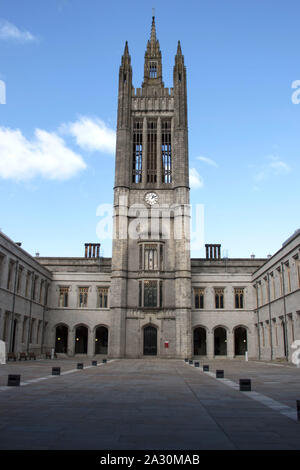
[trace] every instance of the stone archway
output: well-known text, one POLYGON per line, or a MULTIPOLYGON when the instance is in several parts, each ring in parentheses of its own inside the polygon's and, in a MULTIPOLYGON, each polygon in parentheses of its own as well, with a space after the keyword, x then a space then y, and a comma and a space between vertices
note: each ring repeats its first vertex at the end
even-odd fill
POLYGON ((95 355, 98 354, 107 354, 108 352, 108 328, 104 326, 100 326, 96 328, 95 333, 95 355))
POLYGON ((235 328, 234 333, 235 356, 241 355, 245 355, 245 353, 247 350, 247 330, 244 326, 240 326, 235 328))
POLYGON ((81 325, 76 327, 75 332, 75 354, 87 354, 88 340, 88 329, 85 325, 81 325))
POLYGON ((67 353, 68 347, 68 327, 65 325, 58 325, 56 326, 55 339, 55 352, 58 353, 67 353))
POLYGON ((227 356, 227 332, 225 328, 223 327, 218 327, 214 329, 214 355, 217 356, 227 356))
POLYGON ((206 356, 207 354, 206 333, 206 329, 202 327, 198 327, 196 328, 195 328, 193 333, 194 347, 194 355, 197 356, 206 356))
POLYGON ((157 327, 156 327, 152 325, 148 325, 143 328, 143 353, 144 355, 155 356, 157 355, 157 327))

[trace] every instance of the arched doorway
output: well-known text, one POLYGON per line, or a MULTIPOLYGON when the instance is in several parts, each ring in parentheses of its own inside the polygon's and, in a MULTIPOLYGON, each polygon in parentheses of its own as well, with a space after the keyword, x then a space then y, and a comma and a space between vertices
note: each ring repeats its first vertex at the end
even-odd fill
POLYGON ((55 346, 55 352, 60 353, 67 353, 68 343, 68 330, 67 326, 63 325, 59 325, 56 327, 55 346))
POLYGON ((235 356, 241 355, 245 355, 245 353, 247 350, 247 331, 245 327, 237 327, 234 331, 235 352, 235 356))
POLYGON ((207 354, 206 341, 206 332, 205 328, 201 327, 198 327, 194 329, 194 355, 196 356, 201 355, 206 356, 207 354))
POLYGON ((217 327, 214 331, 214 355, 216 356, 220 355, 221 356, 226 356, 227 354, 227 333, 225 328, 221 327, 217 327))
POLYGON ((95 354, 107 354, 108 350, 108 330, 105 326, 101 326, 96 329, 95 334, 95 354))
POLYGON ((144 328, 144 344, 143 351, 144 355, 157 355, 157 328, 153 326, 149 325, 144 328))
POLYGON ((87 354, 88 335, 88 331, 87 327, 83 326, 80 326, 76 328, 75 339, 75 354, 87 354))

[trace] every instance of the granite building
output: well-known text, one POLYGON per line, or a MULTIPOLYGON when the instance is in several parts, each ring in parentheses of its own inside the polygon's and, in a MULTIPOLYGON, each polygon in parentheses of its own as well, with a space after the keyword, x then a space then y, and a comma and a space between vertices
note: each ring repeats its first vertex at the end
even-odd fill
POLYGON ((153 16, 150 38, 146 48, 142 88, 133 88, 131 60, 128 45, 126 41, 119 72, 118 106, 114 196, 114 233, 111 259, 100 257, 100 243, 86 243, 83 257, 73 258, 32 257, 5 235, 0 232, 0 338, 5 341, 9 352, 35 351, 38 355, 54 348, 57 354, 95 356, 104 354, 113 358, 154 356, 167 358, 204 357, 242 357, 247 350, 249 358, 266 359, 291 359, 295 340, 300 339, 300 232, 296 232, 273 257, 262 259, 253 258, 231 259, 222 257, 220 245, 206 245, 206 258, 190 259, 189 227, 190 221, 187 103, 187 75, 180 43, 178 41, 173 70, 173 88, 166 88, 163 81, 161 52, 153 16))

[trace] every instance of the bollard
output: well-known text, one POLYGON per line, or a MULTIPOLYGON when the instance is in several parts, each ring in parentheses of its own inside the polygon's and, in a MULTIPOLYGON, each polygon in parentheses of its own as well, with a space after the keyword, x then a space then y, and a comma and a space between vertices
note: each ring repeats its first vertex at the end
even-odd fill
POLYGON ((296 401, 297 405, 297 416, 299 422, 300 420, 300 400, 298 400, 296 401))
POLYGON ((95 360, 92 361, 92 366, 97 366, 97 361, 95 360))
POLYGON ((103 363, 107 363, 107 359, 103 359, 102 361, 103 363))
POLYGON ((209 370, 209 365, 203 365, 203 371, 208 372, 209 370))
POLYGON ((83 369, 83 363, 77 363, 77 369, 83 369))
POLYGON ((188 358, 185 358, 185 361, 186 363, 190 361, 189 360, 188 358))
POLYGON ((224 370, 216 370, 216 378, 224 378, 224 370))
POLYGON ((194 366, 197 367, 199 367, 200 363, 199 365, 199 362, 194 362, 194 366))
POLYGON ((240 391, 251 391, 251 380, 249 379, 240 379, 239 383, 240 385, 240 391))
POLYGON ((52 375, 60 375, 61 368, 59 367, 53 367, 52 370, 52 375))
POLYGON ((193 360, 189 360, 189 364, 193 364, 193 360))
POLYGON ((20 386, 20 377, 21 377, 20 375, 16 375, 10 374, 9 376, 8 374, 8 379, 7 386, 20 386))

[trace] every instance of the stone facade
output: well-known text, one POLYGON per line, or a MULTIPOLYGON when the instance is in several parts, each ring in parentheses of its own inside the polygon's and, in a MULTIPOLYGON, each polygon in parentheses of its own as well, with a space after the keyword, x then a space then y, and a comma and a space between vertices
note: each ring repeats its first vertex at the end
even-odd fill
POLYGON ((9 352, 34 351, 40 354, 54 348, 58 354, 77 355, 142 358, 148 355, 166 358, 202 357, 238 357, 248 352, 249 358, 262 359, 292 359, 292 343, 300 337, 300 232, 295 233, 276 254, 268 259, 222 259, 220 245, 208 245, 205 259, 191 259, 189 241, 189 180, 186 70, 180 44, 178 43, 173 72, 173 89, 165 88, 162 79, 161 54, 153 17, 150 37, 145 54, 144 80, 140 89, 133 88, 131 61, 127 41, 122 59, 119 74, 118 112, 114 196, 114 233, 111 259, 100 257, 99 244, 86 244, 83 258, 58 258, 32 257, 5 235, 0 232, 0 339, 5 340, 9 352))

